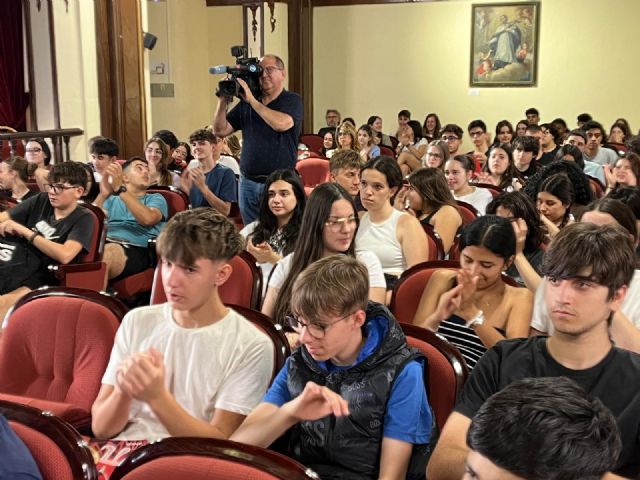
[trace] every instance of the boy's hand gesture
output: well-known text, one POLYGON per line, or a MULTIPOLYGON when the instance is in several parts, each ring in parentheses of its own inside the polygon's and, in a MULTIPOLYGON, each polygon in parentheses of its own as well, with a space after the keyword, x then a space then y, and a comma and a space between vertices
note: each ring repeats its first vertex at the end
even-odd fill
POLYGON ((336 416, 344 416, 349 415, 349 409, 347 401, 338 394, 326 387, 320 386, 313 382, 307 382, 303 391, 299 396, 282 406, 283 411, 298 421, 310 421, 317 420, 332 414, 336 416))

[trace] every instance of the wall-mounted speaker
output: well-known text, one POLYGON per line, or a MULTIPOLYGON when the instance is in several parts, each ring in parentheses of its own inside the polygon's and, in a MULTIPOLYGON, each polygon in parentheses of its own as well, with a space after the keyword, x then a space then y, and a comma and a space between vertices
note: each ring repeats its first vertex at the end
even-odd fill
POLYGON ((152 50, 154 47, 157 41, 157 37, 156 36, 152 34, 147 32, 143 32, 143 44, 146 49, 152 50))

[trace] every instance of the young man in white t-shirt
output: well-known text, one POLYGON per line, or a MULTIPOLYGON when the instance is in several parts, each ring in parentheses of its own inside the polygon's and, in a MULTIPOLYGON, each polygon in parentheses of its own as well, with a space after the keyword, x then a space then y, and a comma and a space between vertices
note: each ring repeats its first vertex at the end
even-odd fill
POLYGON ((223 304, 217 290, 229 278, 232 268, 228 261, 242 250, 243 240, 229 219, 208 208, 199 208, 179 213, 170 220, 158 238, 158 254, 161 259, 162 279, 168 303, 135 309, 126 315, 117 333, 109 364, 102 380, 102 387, 92 408, 92 429, 96 438, 105 439, 153 441, 168 436, 187 436, 228 438, 260 401, 268 386, 273 369, 273 346, 269 338, 250 322, 223 304))

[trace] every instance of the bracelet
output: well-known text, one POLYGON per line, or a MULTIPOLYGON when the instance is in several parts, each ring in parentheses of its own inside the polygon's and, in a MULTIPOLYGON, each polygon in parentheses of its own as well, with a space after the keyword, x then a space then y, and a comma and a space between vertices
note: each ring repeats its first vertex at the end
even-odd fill
POLYGON ((37 236, 41 236, 41 234, 39 231, 35 230, 34 230, 33 234, 29 237, 28 242, 31 244, 33 244, 34 241, 37 236))

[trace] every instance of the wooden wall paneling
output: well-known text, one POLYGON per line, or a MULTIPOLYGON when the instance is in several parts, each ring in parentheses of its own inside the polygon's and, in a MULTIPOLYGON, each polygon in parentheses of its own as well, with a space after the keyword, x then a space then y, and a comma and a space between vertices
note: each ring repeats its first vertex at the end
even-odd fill
POLYGON ((147 135, 143 63, 141 16, 139 1, 135 0, 95 0, 96 16, 97 55, 101 118, 101 130, 103 135, 113 138, 119 145, 121 159, 141 154, 147 135))

